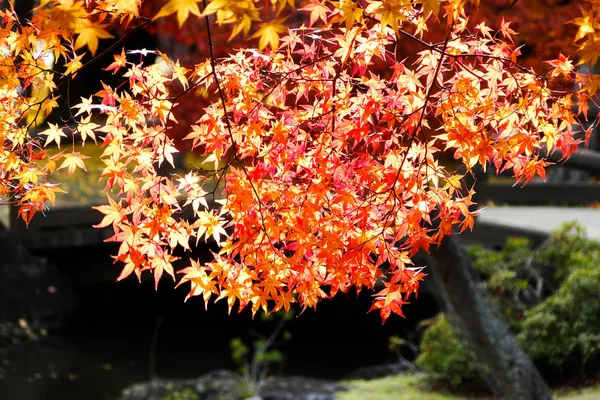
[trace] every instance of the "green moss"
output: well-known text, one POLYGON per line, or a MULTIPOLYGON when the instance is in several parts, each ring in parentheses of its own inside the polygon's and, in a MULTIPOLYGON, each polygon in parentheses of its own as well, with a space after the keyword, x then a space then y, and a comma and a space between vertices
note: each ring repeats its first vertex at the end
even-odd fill
POLYGON ((366 381, 362 380, 344 382, 350 390, 342 392, 336 396, 336 400, 412 400, 416 399, 423 400, 456 400, 465 398, 454 395, 426 390, 425 386, 421 381, 419 377, 415 375, 396 375, 378 379, 366 381))
MULTIPOLYGON (((422 378, 417 375, 410 375, 400 374, 398 375, 366 381, 362 380, 358 380, 343 382, 350 390, 337 394, 336 400, 447 400, 478 399, 485 399, 485 397, 452 394, 427 390, 427 386, 423 382, 422 378)), ((555 394, 555 399, 568 400, 593 400, 600 399, 600 384, 592 387, 570 391, 565 393, 560 391, 555 394)))
POLYGON ((591 387, 570 391, 563 394, 559 394, 555 397, 558 399, 567 400, 595 400, 600 399, 600 384, 591 387))

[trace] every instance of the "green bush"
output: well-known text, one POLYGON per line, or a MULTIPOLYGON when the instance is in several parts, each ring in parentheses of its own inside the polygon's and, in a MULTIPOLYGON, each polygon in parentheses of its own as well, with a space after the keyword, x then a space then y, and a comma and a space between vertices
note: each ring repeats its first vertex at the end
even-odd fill
POLYGON ((578 269, 572 272, 557 292, 541 304, 527 311, 525 319, 518 337, 523 347, 533 359, 547 360, 555 366, 560 366, 566 363, 568 357, 574 355, 583 363, 591 357, 597 356, 600 351, 600 269, 597 265, 593 267, 578 269))
POLYGON ((572 271, 581 268, 585 268, 598 265, 600 258, 600 243, 593 241, 587 239, 585 229, 575 222, 566 223, 559 229, 553 232, 549 241, 544 247, 545 251, 542 254, 545 263, 555 266, 554 277, 555 282, 561 283, 569 276, 572 271))
POLYGON ((447 320, 445 316, 441 314, 434 319, 424 332, 420 347, 420 353, 415 362, 423 371, 430 380, 445 382, 455 387, 459 385, 464 381, 471 379, 477 376, 477 369, 472 356, 468 351, 465 344, 458 338, 453 328, 447 320))
MULTIPOLYGON (((589 359, 597 359, 600 354, 600 244, 586 239, 584 229, 574 223, 569 223, 553 233, 546 243, 534 249, 530 241, 523 238, 509 238, 501 251, 491 251, 479 246, 469 247, 469 253, 474 260, 474 267, 481 274, 482 282, 505 319, 517 335, 525 351, 537 362, 548 362, 555 367, 564 367, 578 364, 581 368, 589 359)), ((454 386, 475 376, 476 368, 465 344, 459 339, 445 318, 441 317, 431 324, 424 333, 416 363, 430 379, 446 382, 454 386)), ((581 369, 573 368, 568 371, 575 376, 581 369)))
POLYGON ((506 321, 514 328, 528 308, 539 303, 543 297, 543 287, 539 283, 544 281, 544 274, 545 266, 537 261, 541 258, 532 247, 532 243, 526 238, 510 237, 501 251, 492 251, 480 246, 472 246, 468 249, 475 269, 481 274, 483 284, 506 321))

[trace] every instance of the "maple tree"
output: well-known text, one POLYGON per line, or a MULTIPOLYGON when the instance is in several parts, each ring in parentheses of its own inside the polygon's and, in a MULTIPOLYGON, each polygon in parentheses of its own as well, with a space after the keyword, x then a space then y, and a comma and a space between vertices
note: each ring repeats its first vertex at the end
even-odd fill
MULTIPOLYGON (((568 158, 580 142, 574 137, 600 82, 598 75, 576 70, 575 60, 559 53, 539 71, 521 65, 511 23, 503 20, 493 29, 486 22, 470 23, 467 12, 478 5, 461 0, 307 1, 169 0, 161 3, 137 0, 41 0, 28 19, 19 18, 10 7, 0 12, 0 98, 3 104, 0 113, 0 194, 13 203, 26 223, 63 192, 51 176, 56 169, 86 170, 85 155, 74 149, 74 142, 101 142, 102 178, 108 194, 107 204, 94 207, 104 215, 97 228, 113 227, 112 241, 121 243, 114 260, 125 265, 118 280, 149 270, 157 283, 165 273, 191 287, 189 295, 228 301, 229 308, 276 311, 297 303, 304 309, 349 289, 373 289, 380 279, 385 287, 375 295, 373 305, 385 322, 391 313, 399 314, 425 274, 410 261, 413 255, 440 243, 444 237, 474 226, 473 189, 464 183, 464 176, 479 166, 512 171, 519 184, 545 175, 546 154, 559 150, 568 158), (190 65, 158 50, 123 50, 118 39, 107 51, 114 51, 114 61, 103 68, 119 77, 120 84, 104 88, 77 104, 68 103, 70 121, 42 126, 39 121, 59 107, 58 88, 69 85, 92 61, 82 62, 85 55, 98 56, 101 41, 174 18, 181 41, 202 32, 209 56, 190 65), (179 151, 172 132, 183 129, 189 146, 205 157, 202 167, 181 175, 163 172, 179 151), (212 261, 180 260, 178 252, 210 238, 220 246, 212 261), (181 124, 176 115, 182 96, 201 96, 207 101, 194 123, 181 124), (240 48, 223 57, 214 55, 215 32, 254 41, 256 48, 240 48), (462 168, 452 169, 440 161, 445 154, 457 160, 462 168), (406 42, 418 50, 405 55, 402 50, 406 42), (62 151, 48 152, 54 144, 62 151)), ((597 35, 599 1, 593 0, 573 22, 581 62, 594 64, 598 56, 597 35)))

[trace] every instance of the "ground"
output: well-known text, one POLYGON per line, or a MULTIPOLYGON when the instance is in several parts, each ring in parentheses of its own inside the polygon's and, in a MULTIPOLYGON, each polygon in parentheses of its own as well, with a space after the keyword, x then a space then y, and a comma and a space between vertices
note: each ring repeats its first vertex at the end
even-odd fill
MULTIPOLYGON (((426 386, 418 375, 398 375, 366 381, 359 380, 346 382, 346 384, 350 389, 349 391, 340 393, 335 400, 412 400, 416 399, 423 400, 453 400, 474 399, 483 400, 487 397, 478 396, 469 397, 437 392, 427 391, 426 386)), ((566 400, 596 400, 600 398, 600 384, 584 389, 559 391, 555 395, 555 399, 566 400)))

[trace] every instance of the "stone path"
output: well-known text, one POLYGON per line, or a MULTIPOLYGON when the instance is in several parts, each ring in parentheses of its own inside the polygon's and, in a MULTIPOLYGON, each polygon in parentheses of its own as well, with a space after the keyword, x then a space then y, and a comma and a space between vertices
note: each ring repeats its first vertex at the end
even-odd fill
POLYGON ((508 206, 504 207, 494 207, 484 208, 475 224, 482 223, 531 231, 547 234, 561 226, 564 222, 575 221, 586 228, 587 234, 589 239, 600 241, 600 209, 586 208, 574 208, 542 206, 508 206))

